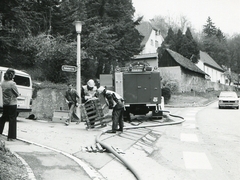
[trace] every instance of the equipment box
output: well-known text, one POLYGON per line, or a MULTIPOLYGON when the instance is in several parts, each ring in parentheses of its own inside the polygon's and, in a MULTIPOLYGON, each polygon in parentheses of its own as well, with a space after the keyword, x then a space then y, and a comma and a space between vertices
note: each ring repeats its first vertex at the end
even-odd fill
POLYGON ((122 82, 123 88, 123 95, 125 102, 125 104, 160 104, 161 102, 161 82, 160 73, 158 72, 154 72, 134 73, 130 72, 128 73, 123 73, 122 76, 123 80, 118 82, 122 82))
POLYGON ((64 110, 60 110, 58 111, 57 109, 55 112, 54 110, 52 121, 55 122, 64 122, 68 119, 68 115, 69 111, 64 110))

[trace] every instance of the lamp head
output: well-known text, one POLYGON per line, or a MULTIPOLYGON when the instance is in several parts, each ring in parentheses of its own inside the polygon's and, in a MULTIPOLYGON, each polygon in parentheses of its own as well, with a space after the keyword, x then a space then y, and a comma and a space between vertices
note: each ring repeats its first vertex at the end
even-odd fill
POLYGON ((75 21, 74 23, 75 25, 76 31, 79 35, 81 33, 82 29, 82 22, 80 21, 75 21))

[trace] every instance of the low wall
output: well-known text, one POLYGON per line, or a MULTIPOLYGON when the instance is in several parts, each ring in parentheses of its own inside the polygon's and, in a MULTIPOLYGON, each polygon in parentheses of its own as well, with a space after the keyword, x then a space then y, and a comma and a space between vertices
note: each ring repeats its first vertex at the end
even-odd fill
POLYGON ((33 100, 32 108, 32 112, 30 113, 20 113, 19 116, 23 117, 27 117, 31 114, 34 114, 37 119, 51 120, 53 116, 53 112, 56 110, 60 110, 60 109, 64 110, 68 110, 68 107, 64 97, 65 91, 65 90, 53 88, 45 88, 37 91, 37 95, 36 96, 33 100))

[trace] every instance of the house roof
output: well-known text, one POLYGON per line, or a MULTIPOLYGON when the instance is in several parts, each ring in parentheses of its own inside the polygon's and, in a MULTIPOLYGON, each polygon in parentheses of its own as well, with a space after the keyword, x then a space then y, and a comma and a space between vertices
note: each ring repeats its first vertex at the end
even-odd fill
POLYGON ((203 63, 209 66, 211 66, 211 67, 221 71, 224 72, 223 68, 219 65, 205 52, 200 51, 200 60, 204 62, 203 63))
POLYGON ((206 75, 207 75, 206 73, 199 68, 190 60, 181 55, 180 54, 169 49, 166 49, 166 50, 175 61, 181 66, 191 71, 206 75))
POLYGON ((136 28, 139 32, 144 38, 141 43, 141 45, 145 45, 147 42, 150 36, 153 29, 155 29, 150 22, 144 21, 146 22, 143 22, 137 26, 136 27, 136 28))
POLYGON ((154 58, 158 58, 158 53, 150 53, 146 54, 134 55, 133 59, 145 59, 154 58))

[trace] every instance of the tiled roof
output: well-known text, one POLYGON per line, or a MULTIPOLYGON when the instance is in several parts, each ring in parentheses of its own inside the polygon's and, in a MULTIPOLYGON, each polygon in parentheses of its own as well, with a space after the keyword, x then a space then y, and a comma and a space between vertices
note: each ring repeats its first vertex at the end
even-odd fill
POLYGON ((141 45, 145 45, 149 38, 153 28, 150 22, 143 22, 137 26, 136 27, 136 28, 139 32, 144 38, 141 43, 141 45))
POLYGON ((178 53, 173 51, 169 49, 166 49, 166 50, 179 65, 191 71, 192 71, 202 74, 207 75, 206 73, 199 68, 190 60, 184 57, 178 53))
POLYGON ((143 59, 156 58, 158 57, 158 53, 150 53, 146 54, 134 55, 133 59, 143 59))
POLYGON ((202 60, 204 64, 208 65, 214 68, 223 72, 224 72, 223 68, 219 65, 205 52, 200 51, 200 60, 202 60))

